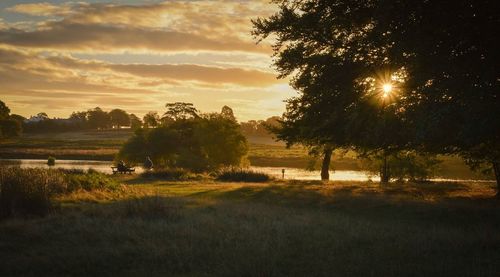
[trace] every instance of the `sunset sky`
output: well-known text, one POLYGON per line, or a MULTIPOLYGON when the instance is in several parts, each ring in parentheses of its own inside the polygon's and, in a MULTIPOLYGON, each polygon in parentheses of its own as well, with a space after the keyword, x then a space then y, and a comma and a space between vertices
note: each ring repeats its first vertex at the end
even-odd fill
POLYGON ((268 41, 257 45, 250 34, 251 26, 250 19, 269 15, 276 9, 265 0, 241 1, 73 1, 50 1, 42 2, 1 0, 0 5, 0 97, 13 112, 28 117, 43 111, 51 117, 68 117, 72 111, 85 110, 98 106, 106 110, 120 108, 140 116, 149 111, 164 111, 165 102, 192 102, 199 109, 205 112, 218 111, 225 105, 232 107, 238 120, 261 119, 280 114, 285 110, 283 100, 294 95, 286 80, 276 80, 276 74, 271 67, 271 51, 268 41))

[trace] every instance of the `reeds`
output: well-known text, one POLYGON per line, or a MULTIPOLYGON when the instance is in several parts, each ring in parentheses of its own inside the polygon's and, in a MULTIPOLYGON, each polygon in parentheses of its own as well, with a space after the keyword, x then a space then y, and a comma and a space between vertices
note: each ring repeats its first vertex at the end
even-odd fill
POLYGON ((231 169, 226 169, 217 174, 216 179, 220 181, 233 182, 266 182, 272 179, 270 176, 264 173, 253 171, 253 170, 237 168, 229 168, 231 169))
POLYGON ((16 216, 43 216, 49 213, 55 208, 52 199, 55 195, 73 192, 79 190, 113 190, 119 187, 117 183, 112 179, 104 174, 91 171, 84 174, 77 172, 70 173, 69 171, 54 169, 31 168, 9 167, 0 167, 0 218, 16 216))

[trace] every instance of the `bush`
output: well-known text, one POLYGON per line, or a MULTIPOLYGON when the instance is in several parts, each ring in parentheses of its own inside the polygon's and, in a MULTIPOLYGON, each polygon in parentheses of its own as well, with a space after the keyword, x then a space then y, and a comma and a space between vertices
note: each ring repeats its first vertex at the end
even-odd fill
POLYGON ((101 173, 89 171, 86 174, 78 170, 49 169, 33 168, 24 169, 17 167, 0 167, 0 218, 4 218, 19 215, 30 215, 43 216, 49 213, 54 208, 50 198, 58 194, 68 193, 78 190, 115 190, 119 187, 115 180, 101 173))
MULTIPOLYGON (((423 153, 418 153, 414 151, 398 151, 400 152, 393 153, 387 157, 387 161, 389 168, 389 172, 391 179, 417 181, 415 180, 422 181, 431 178, 441 162, 435 155, 423 153)), ((383 163, 383 157, 382 153, 376 153, 371 155, 363 157, 362 161, 361 168, 375 174, 380 173, 383 163)))
POLYGON ((115 190, 119 188, 118 183, 113 179, 102 173, 94 172, 90 173, 90 171, 86 174, 66 174, 67 188, 67 192, 70 192, 80 190, 92 191, 93 190, 115 190))
POLYGON ((163 168, 161 169, 155 169, 150 171, 146 171, 141 174, 141 177, 148 178, 155 178, 169 180, 184 180, 193 179, 196 177, 191 172, 185 169, 179 168, 163 168))
POLYGON ((245 169, 236 169, 232 168, 223 171, 217 174, 217 180, 221 181, 234 182, 266 182, 272 179, 270 176, 264 173, 254 171, 245 169))
POLYGON ((47 165, 52 166, 56 165, 55 164, 55 160, 56 161, 55 157, 50 156, 49 158, 48 156, 47 165))

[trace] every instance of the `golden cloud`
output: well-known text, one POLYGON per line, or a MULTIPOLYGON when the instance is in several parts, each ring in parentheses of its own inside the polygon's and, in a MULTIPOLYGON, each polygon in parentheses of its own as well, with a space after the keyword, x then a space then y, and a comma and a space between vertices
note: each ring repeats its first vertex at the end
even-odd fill
POLYGON ((67 4, 61 5, 56 5, 44 2, 45 3, 39 3, 19 4, 9 8, 7 8, 7 11, 26 14, 36 16, 44 16, 61 15, 65 15, 69 14, 72 10, 71 6, 67 4))

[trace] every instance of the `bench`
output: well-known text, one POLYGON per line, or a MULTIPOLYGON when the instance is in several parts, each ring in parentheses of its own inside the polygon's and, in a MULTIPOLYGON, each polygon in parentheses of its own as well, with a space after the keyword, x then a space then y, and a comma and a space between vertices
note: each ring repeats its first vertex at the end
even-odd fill
POLYGON ((119 173, 124 174, 128 173, 131 174, 134 172, 135 172, 135 168, 126 167, 124 168, 113 166, 111 167, 113 174, 119 173))

